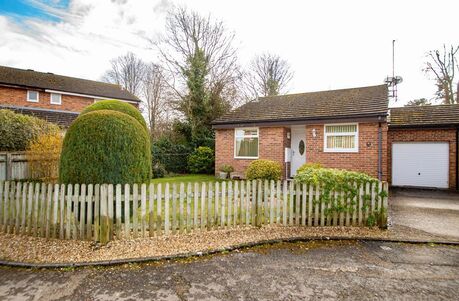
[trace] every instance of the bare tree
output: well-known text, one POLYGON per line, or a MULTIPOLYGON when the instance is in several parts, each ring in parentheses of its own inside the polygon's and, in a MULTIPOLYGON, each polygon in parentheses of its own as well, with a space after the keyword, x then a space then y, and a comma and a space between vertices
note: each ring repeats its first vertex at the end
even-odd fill
POLYGON ((111 69, 106 72, 103 77, 103 80, 110 83, 114 83, 120 85, 127 90, 133 94, 139 97, 141 94, 142 82, 146 68, 146 64, 139 58, 135 54, 128 52, 127 54, 123 55, 111 60, 111 69))
MULTIPOLYGON (((186 101, 188 92, 187 83, 187 70, 190 62, 196 55, 198 51, 202 51, 206 62, 206 76, 205 85, 210 98, 208 103, 211 107, 212 118, 216 118, 228 110, 234 100, 232 91, 240 78, 239 66, 237 60, 236 50, 233 46, 234 34, 229 32, 221 21, 215 20, 209 16, 204 17, 193 11, 189 11, 185 8, 176 8, 167 15, 165 35, 156 43, 161 57, 171 76, 169 84, 175 93, 179 103, 186 101)), ((188 107, 182 104, 175 107, 188 107)))
POLYGON ((170 96, 170 89, 167 83, 167 80, 161 67, 157 64, 151 63, 145 67, 144 77, 143 78, 141 88, 141 96, 144 100, 144 105, 149 125, 152 138, 157 137, 161 131, 164 124, 167 120, 169 107, 167 105, 167 101, 170 96))
POLYGON ((293 76, 293 74, 287 61, 280 58, 280 56, 267 53, 258 55, 251 61, 249 69, 245 76, 246 88, 246 93, 249 97, 253 98, 257 96, 271 96, 285 93, 287 87, 293 76))
POLYGON ((437 97, 445 104, 451 104, 458 103, 459 98, 457 93, 459 93, 459 82, 454 84, 455 74, 459 69, 458 61, 456 55, 459 50, 459 46, 455 46, 451 45, 448 51, 446 45, 443 45, 443 52, 437 50, 429 51, 427 54, 428 61, 424 70, 426 72, 434 75, 437 87, 437 97))

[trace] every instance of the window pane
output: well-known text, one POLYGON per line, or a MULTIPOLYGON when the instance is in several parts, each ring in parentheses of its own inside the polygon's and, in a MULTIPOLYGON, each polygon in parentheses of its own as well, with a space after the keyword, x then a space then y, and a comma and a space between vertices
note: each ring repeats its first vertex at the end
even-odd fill
POLYGON ((258 138, 237 138, 236 141, 236 157, 258 157, 258 138))
POLYGON ((353 124, 354 125, 340 125, 326 126, 326 132, 329 133, 344 133, 357 132, 357 125, 353 124))
POLYGON ((327 148, 332 149, 351 149, 355 148, 355 136, 328 136, 327 139, 327 148))
POLYGON ((38 98, 38 93, 35 91, 29 91, 28 94, 29 100, 37 100, 38 98))
POLYGON ((61 95, 59 94, 52 93, 51 96, 51 102, 57 104, 61 103, 61 95))

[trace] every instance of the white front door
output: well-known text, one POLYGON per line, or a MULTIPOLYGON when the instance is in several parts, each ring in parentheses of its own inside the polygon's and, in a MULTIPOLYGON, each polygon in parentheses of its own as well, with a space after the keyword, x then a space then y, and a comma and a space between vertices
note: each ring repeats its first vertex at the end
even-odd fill
POLYGON ((301 126, 297 127, 291 127, 291 150, 292 154, 291 161, 291 171, 290 176, 294 177, 298 168, 306 162, 306 130, 305 126, 301 126))
POLYGON ((437 187, 438 188, 448 188, 449 154, 449 143, 432 143, 428 142, 422 143, 415 143, 393 143, 392 150, 392 185, 397 186, 437 187))

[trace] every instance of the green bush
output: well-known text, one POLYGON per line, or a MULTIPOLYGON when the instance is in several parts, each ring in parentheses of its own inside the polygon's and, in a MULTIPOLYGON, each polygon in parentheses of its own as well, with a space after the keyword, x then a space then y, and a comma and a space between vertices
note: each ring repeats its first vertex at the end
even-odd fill
POLYGON ((167 172, 172 173, 177 173, 179 174, 188 172, 187 166, 188 162, 187 161, 188 157, 192 150, 188 145, 174 142, 168 137, 164 136, 153 142, 151 147, 152 151, 153 165, 160 163, 164 166, 167 172))
POLYGON ((101 110, 80 115, 72 124, 65 135, 60 161, 60 182, 65 183, 91 183, 128 184, 149 182, 151 175, 151 154, 148 134, 134 118, 124 113, 108 110, 101 110))
POLYGON ((0 151, 24 151, 30 143, 42 135, 55 134, 59 132, 60 128, 56 125, 35 117, 16 113, 10 110, 2 109, 0 112, 0 151))
MULTIPOLYGON (((326 204, 325 214, 329 216, 334 213, 346 213, 353 214, 358 203, 356 199, 359 194, 360 188, 364 188, 367 183, 378 183, 377 179, 363 173, 345 170, 325 168, 318 168, 315 166, 305 166, 302 170, 298 172, 294 179, 296 183, 318 185, 322 188, 319 198, 313 202, 326 204)), ((368 212, 367 226, 372 227, 377 224, 383 228, 387 223, 387 212, 383 209, 368 212)), ((362 205, 360 209, 364 211, 370 209, 371 193, 364 189, 361 199, 362 205)), ((376 185, 375 194, 375 200, 381 200, 387 196, 387 192, 378 190, 380 189, 376 185)))
POLYGON ((85 108, 81 113, 81 115, 91 112, 101 110, 108 110, 117 111, 128 115, 134 118, 141 124, 144 129, 148 131, 147 125, 143 117, 138 109, 132 105, 128 103, 116 100, 102 100, 95 103, 85 108))
POLYGON ((269 160, 259 159, 250 163, 246 171, 246 178, 249 180, 257 179, 270 180, 278 180, 281 178, 282 170, 281 164, 277 162, 269 160))
POLYGON ((214 162, 215 164, 214 151, 210 147, 202 146, 197 148, 196 148, 194 152, 188 157, 188 169, 191 173, 202 174, 200 173, 207 174, 214 174, 214 162))
POLYGON ((358 172, 345 170, 326 168, 318 168, 314 166, 305 166, 303 165, 300 170, 299 168, 295 177, 295 181, 300 183, 317 185, 318 184, 324 185, 332 189, 342 188, 346 185, 353 185, 353 183, 361 183, 377 181, 378 180, 366 174, 358 172))
POLYGON ((297 174, 302 172, 307 169, 311 168, 314 169, 323 168, 322 164, 321 163, 317 163, 309 162, 302 165, 302 166, 297 169, 297 174))

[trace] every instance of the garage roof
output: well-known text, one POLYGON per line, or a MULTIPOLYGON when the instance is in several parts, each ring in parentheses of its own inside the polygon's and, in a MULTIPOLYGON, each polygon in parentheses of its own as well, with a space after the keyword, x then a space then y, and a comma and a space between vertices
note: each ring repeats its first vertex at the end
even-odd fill
POLYGON ((389 125, 395 127, 425 126, 452 125, 459 125, 459 104, 453 104, 449 105, 436 105, 414 106, 395 108, 390 108, 390 121, 389 125))

